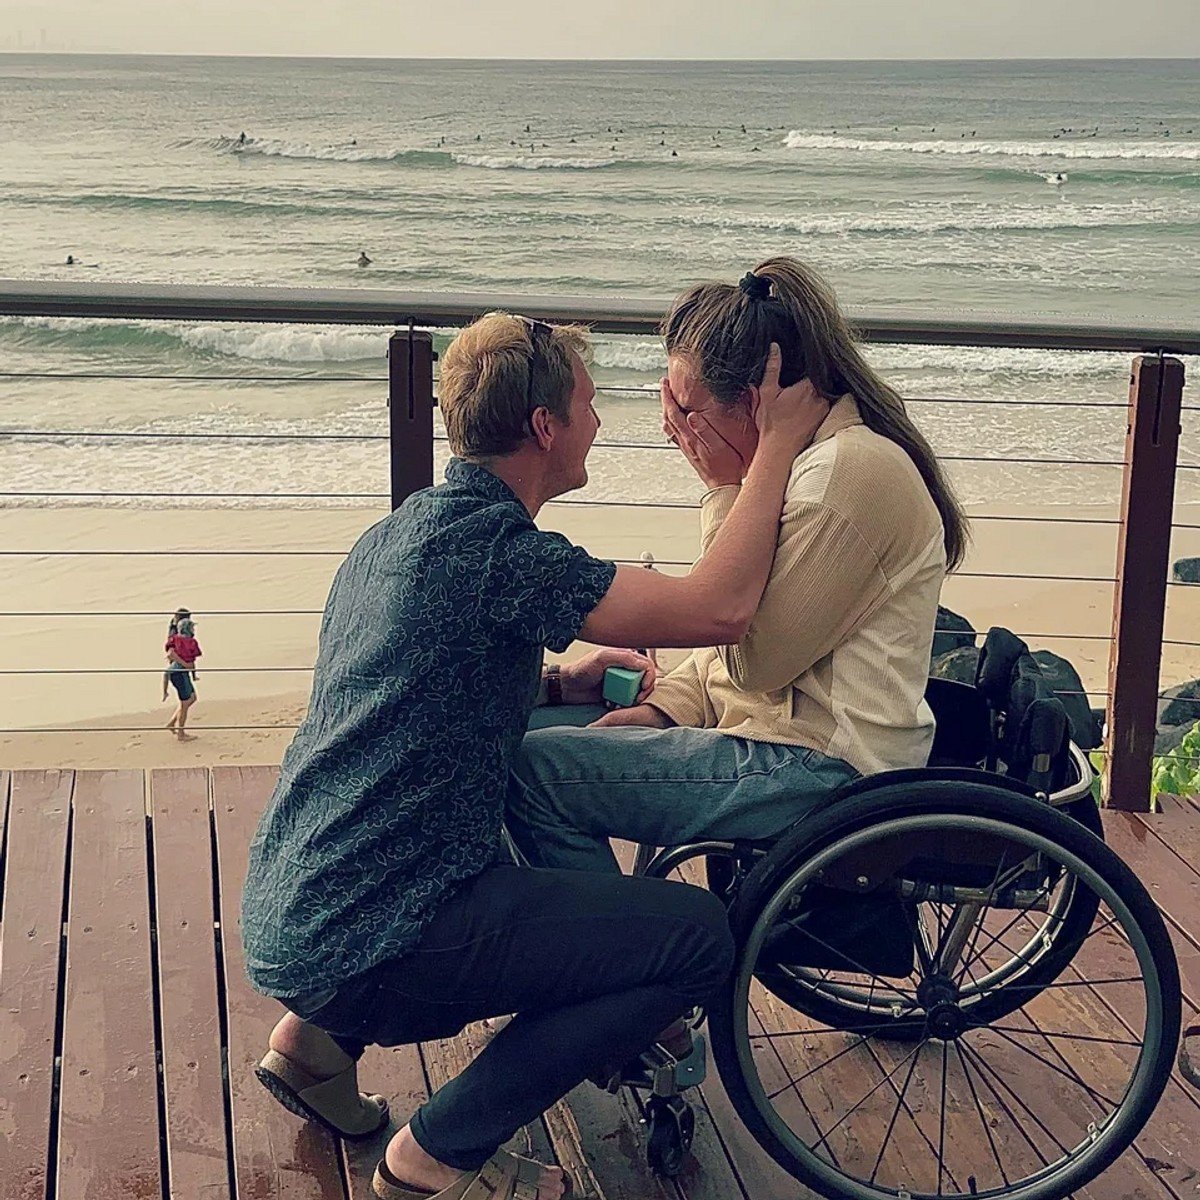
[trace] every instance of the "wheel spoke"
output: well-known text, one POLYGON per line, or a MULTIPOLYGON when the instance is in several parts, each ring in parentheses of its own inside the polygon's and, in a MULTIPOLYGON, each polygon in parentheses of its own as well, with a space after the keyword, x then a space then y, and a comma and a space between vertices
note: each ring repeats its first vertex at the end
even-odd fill
POLYGON ((844 1047, 838 1052, 807 1071, 798 1078, 791 1080, 787 1085, 768 1095, 768 1100, 773 1100, 784 1092, 794 1088, 818 1072, 864 1044, 869 1040, 869 1034, 844 1047))
MULTIPOLYGON (((989 1031, 998 1033, 1004 1040, 1034 1059, 1040 1064, 1059 1074, 1077 1084, 1090 1094, 1093 1098, 1107 1104, 1110 1108, 1115 1110, 1117 1103, 1088 1084, 1077 1074, 1055 1064, 1036 1052, 1018 1042, 1005 1031, 994 1026, 987 1026, 989 1031)), ((1035 1033, 1035 1030, 1028 1030, 1027 1033, 1035 1033)), ((1048 1049, 1054 1049, 1048 1045, 1048 1049)))
POLYGON ((944 1159, 946 1124, 947 1063, 948 1049, 948 1042, 942 1041, 942 1068, 940 1110, 938 1156, 937 1194, 942 1195, 942 1180, 945 1172, 944 1159))
MULTIPOLYGON (((998 1084, 1055 1145, 1064 1156, 1068 1155, 1069 1151, 1015 1092, 1002 1076, 987 1061, 977 1047, 969 1047, 960 1042, 964 1050, 977 1060, 977 1065, 998 1084)), ((1026 1134, 1026 1139, 1042 1161, 1043 1166, 1049 1166, 1049 1161, 1026 1134)))
POLYGON ((860 1035, 864 1041, 895 1022, 893 1017, 870 1025, 856 1026, 840 1026, 834 1027, 784 1030, 754 1034, 751 1039, 764 1039, 768 1041, 787 1038, 831 1035, 838 1034, 851 1034, 860 1035))
POLYGON ((881 1140, 879 1150, 868 1183, 874 1183, 885 1153, 887 1145, 903 1105, 904 1099, 918 1063, 919 1058, 913 1055, 904 1084, 897 1096, 897 1103, 889 1122, 888 1126, 881 1140))
POLYGON ((909 1060, 914 1058, 927 1043, 929 1039, 923 1039, 907 1056, 898 1063, 880 1080, 869 1089, 867 1093, 860 1098, 852 1108, 842 1115, 838 1120, 820 1139, 812 1148, 814 1151, 827 1142, 829 1137, 881 1087, 889 1081, 909 1060))
POLYGON ((1011 1182, 1008 1177, 998 1152, 993 1134, 982 1105, 977 1094, 967 1061, 958 1042, 954 1041, 954 1045, 978 1114, 998 1169, 1005 1186, 1011 1186, 1011 1182))
POLYGON ((1091 1035, 1077 1034, 1060 1031, 1032 1030, 1006 1026, 1002 1026, 980 1022, 971 1028, 985 1028, 992 1032, 1031 1035, 1040 1037, 1137 1048, 1142 1048, 1142 1042, 1132 1040, 1109 1038, 1091 1035))
POLYGON ((1040 992, 1049 990, 1079 987, 1096 987, 1113 984, 1143 983, 1143 976, 1130 976, 1097 980, 1079 980, 1057 981, 1045 984, 1008 984, 1000 985, 1005 992, 1026 991, 1040 992))

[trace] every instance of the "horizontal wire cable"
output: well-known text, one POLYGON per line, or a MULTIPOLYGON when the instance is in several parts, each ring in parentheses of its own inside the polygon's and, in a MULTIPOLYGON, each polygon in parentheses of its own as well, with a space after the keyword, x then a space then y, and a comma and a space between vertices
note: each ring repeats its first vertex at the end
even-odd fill
MULTIPOLYGON (((161 675, 168 670, 164 667, 135 668, 131 667, 115 667, 111 668, 26 668, 0 669, 0 676, 89 675, 161 675)), ((315 671, 315 666, 285 666, 203 667, 199 673, 204 675, 215 674, 265 673, 278 672, 290 673, 315 671)))
MULTIPOLYGON (((134 726, 74 726, 11 728, 0 728, 0 735, 11 735, 57 733, 89 733, 112 732, 163 733, 168 732, 162 725, 148 726, 136 725, 134 726)), ((294 730, 300 727, 297 723, 238 725, 204 725, 193 721, 189 722, 188 728, 200 731, 294 730)))
POLYGON ((150 431, 142 432, 118 431, 0 429, 0 437, 23 437, 72 438, 102 440, 244 440, 268 442, 293 441, 370 441, 387 442, 391 439, 385 434, 303 434, 223 432, 219 433, 150 431))
POLYGON ((108 380, 117 381, 168 381, 172 382, 301 383, 355 382, 388 383, 388 376, 336 375, 327 376, 271 375, 207 375, 156 373, 57 372, 12 372, 0 371, 0 378, 17 380, 24 379, 108 380))

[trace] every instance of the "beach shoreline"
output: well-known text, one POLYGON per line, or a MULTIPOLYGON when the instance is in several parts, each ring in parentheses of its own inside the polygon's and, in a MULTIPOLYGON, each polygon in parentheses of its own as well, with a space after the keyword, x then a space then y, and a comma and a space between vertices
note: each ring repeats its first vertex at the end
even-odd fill
MULTIPOLYGON (((320 616, 333 572, 359 533, 386 514, 375 509, 177 510, 60 508, 0 510, 0 546, 25 554, 8 558, 0 672, 43 672, 0 676, 0 767, 115 767, 278 762, 306 706, 308 673, 315 658, 320 616), (171 710, 161 696, 162 643, 169 614, 179 604, 194 610, 203 647, 192 741, 179 743, 163 728, 171 710)), ((942 601, 981 630, 1000 623, 1074 662, 1096 706, 1105 701, 1117 526, 1079 522, 1115 520, 1114 506, 1006 508, 974 511, 974 544, 964 571, 946 581, 942 601), (1071 580, 1017 578, 1013 575, 1084 577, 1071 580)), ((544 528, 558 529, 599 556, 637 561, 648 550, 661 562, 689 562, 698 550, 697 514, 690 510, 549 506, 539 521, 544 528)), ((1172 587, 1168 593, 1167 641, 1188 641, 1200 615, 1200 588, 1172 587)), ((1164 647, 1163 686, 1200 676, 1200 649, 1168 645, 1164 647)), ((1177 530, 1174 554, 1200 554, 1200 530, 1177 530)), ((1200 525, 1196 510, 1180 505, 1177 521, 1200 525)))

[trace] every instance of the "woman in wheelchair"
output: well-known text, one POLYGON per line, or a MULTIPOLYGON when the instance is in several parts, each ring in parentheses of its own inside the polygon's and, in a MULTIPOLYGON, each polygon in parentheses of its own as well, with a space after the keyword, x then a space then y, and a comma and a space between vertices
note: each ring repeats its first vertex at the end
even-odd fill
POLYGON ((929 445, 908 417, 901 398, 865 361, 829 287, 793 258, 774 258, 761 264, 736 285, 702 284, 681 295, 662 324, 669 371, 661 386, 665 428, 708 487, 701 506, 701 547, 707 548, 729 513, 756 447, 749 388, 760 375, 772 341, 783 347, 782 380, 808 378, 831 405, 827 420, 793 466, 770 580, 748 634, 736 644, 699 649, 658 683, 648 703, 603 716, 592 728, 544 728, 528 734, 511 778, 508 827, 520 850, 534 865, 616 871, 609 837, 663 846, 706 838, 766 839, 776 836, 860 775, 926 763, 935 725, 923 696, 943 575, 962 558, 968 534, 961 510, 929 445))
MULTIPOLYGON (((728 907, 738 953, 732 977, 706 1011, 716 1063, 735 1110, 771 1157, 815 1192, 839 1200, 975 1197, 1062 1200, 1110 1170, 1113 1196, 1157 1192, 1148 1162, 1126 1154, 1167 1087, 1179 1042, 1181 998, 1178 969, 1165 923, 1147 889, 1105 844, 1088 760, 1072 742, 1066 713, 1018 637, 993 629, 981 653, 976 687, 926 679, 941 578, 962 560, 967 536, 963 515, 928 445, 909 420, 899 397, 865 364, 827 287, 793 259, 769 259, 735 285, 702 284, 681 296, 663 323, 670 372, 662 387, 665 429, 709 487, 700 510, 703 549, 721 526, 756 447, 744 395, 772 340, 783 346, 783 381, 807 376, 832 406, 813 443, 794 460, 770 579, 748 633, 736 644, 698 650, 656 685, 646 703, 611 713, 540 710, 511 771, 506 820, 514 843, 534 865, 616 873, 610 837, 639 842, 638 871, 696 881, 697 860, 728 907)), ((681 1169, 692 1127, 678 1078, 666 1078, 647 1104, 651 1161, 668 1175, 681 1169)))

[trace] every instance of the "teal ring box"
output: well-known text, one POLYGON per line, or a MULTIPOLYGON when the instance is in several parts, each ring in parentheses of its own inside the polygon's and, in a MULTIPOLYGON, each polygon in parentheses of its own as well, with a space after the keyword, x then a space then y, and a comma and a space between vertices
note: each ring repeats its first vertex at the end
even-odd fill
POLYGON ((610 667, 605 670, 603 682, 603 700, 619 707, 629 707, 636 704, 638 695, 641 689, 645 672, 624 668, 610 667))

